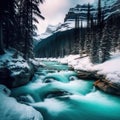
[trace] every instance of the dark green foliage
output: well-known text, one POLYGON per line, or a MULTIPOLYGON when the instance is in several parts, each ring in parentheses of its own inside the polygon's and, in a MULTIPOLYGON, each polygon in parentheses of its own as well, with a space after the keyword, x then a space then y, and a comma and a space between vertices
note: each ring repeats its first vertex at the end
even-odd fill
POLYGON ((87 19, 87 26, 88 30, 90 27, 90 23, 91 13, 89 12, 91 12, 90 8, 91 10, 90 5, 88 2, 88 6, 87 19))
POLYGON ((91 15, 90 4, 88 4, 88 8, 87 17, 87 28, 86 33, 85 46, 86 54, 89 55, 90 55, 90 51, 91 39, 91 22, 90 18, 91 20, 91 15))
POLYGON ((112 33, 110 29, 108 28, 111 27, 106 25, 103 31, 103 34, 101 42, 101 62, 104 62, 110 58, 110 53, 112 40, 111 35, 112 33))
MULTIPOLYGON (((42 40, 42 41, 38 43, 34 50, 36 55, 36 57, 65 57, 63 56, 68 55, 72 53, 73 52, 74 44, 74 37, 75 37, 74 35, 75 29, 70 30, 61 32, 59 32, 55 33, 51 36, 47 38, 42 40)), ((83 34, 85 30, 85 29, 84 27, 82 31, 83 31, 83 34)), ((84 45, 84 40, 83 41, 82 45, 83 43, 84 45)), ((83 39, 84 37, 84 33, 83 35, 83 39)))
POLYGON ((93 35, 93 36, 91 44, 90 57, 92 63, 94 64, 99 63, 99 54, 98 45, 99 47, 98 40, 97 36, 98 38, 98 36, 94 34, 93 35))
POLYGON ((37 16, 43 19, 45 18, 42 16, 40 11, 38 7, 39 3, 43 3, 43 0, 1 0, 0 3, 0 54, 2 54, 4 53, 4 49, 9 49, 7 48, 12 47, 23 53, 23 55, 25 59, 32 58, 34 57, 33 52, 33 35, 35 32, 36 27, 33 23, 33 21, 36 22, 38 22, 35 16, 37 16))
POLYGON ((112 39, 111 44, 112 44, 112 48, 111 48, 113 52, 116 52, 118 44, 119 30, 118 26, 114 26, 116 25, 113 26, 111 31, 113 31, 111 33, 112 37, 111 35, 112 39))
POLYGON ((87 27, 83 27, 82 24, 82 20, 81 23, 81 27, 79 24, 80 20, 80 16, 77 14, 75 21, 75 29, 70 30, 61 32, 57 32, 55 33, 51 36, 45 39, 38 43, 38 44, 35 48, 35 52, 37 57, 64 57, 65 55, 74 54, 80 54, 81 57, 84 57, 81 55, 85 54, 89 56, 91 61, 93 64, 97 64, 101 62, 104 62, 110 58, 110 52, 112 51, 114 52, 119 49, 120 51, 120 26, 119 22, 120 18, 120 15, 116 14, 114 14, 110 16, 106 19, 104 19, 104 12, 105 12, 103 8, 101 8, 101 0, 98 0, 98 10, 96 14, 97 15, 97 19, 95 19, 91 13, 91 8, 89 4, 88 3, 87 22, 87 27))
POLYGON ((97 24, 100 29, 101 27, 102 15, 101 0, 98 0, 98 6, 97 19, 97 24))
POLYGON ((4 48, 6 47, 7 49, 9 45, 12 40, 12 36, 13 38, 14 36, 13 32, 15 31, 14 27, 15 19, 15 8, 14 10, 15 5, 15 1, 13 0, 1 0, 0 5, 0 53, 4 53, 4 48))

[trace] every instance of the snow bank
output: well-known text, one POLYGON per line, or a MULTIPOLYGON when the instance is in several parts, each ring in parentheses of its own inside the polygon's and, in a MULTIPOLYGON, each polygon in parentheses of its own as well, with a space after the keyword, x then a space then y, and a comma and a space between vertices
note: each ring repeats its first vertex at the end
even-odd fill
POLYGON ((10 95, 8 94, 10 91, 9 89, 2 85, 0 85, 0 119, 3 120, 43 120, 43 118, 41 114, 37 111, 31 107, 23 104, 18 103, 14 98, 8 96, 10 95), (9 92, 4 92, 7 91, 9 92))
POLYGON ((99 70, 98 73, 98 74, 102 74, 106 75, 106 78, 110 81, 115 83, 119 83, 120 85, 120 53, 118 54, 114 54, 111 58, 111 59, 101 64, 94 66, 94 69, 99 70))
POLYGON ((69 63, 67 64, 71 66, 75 69, 78 70, 93 71, 99 71, 96 73, 105 75, 108 80, 115 83, 120 83, 120 52, 115 52, 117 53, 113 53, 110 60, 107 61, 101 64, 95 64, 95 65, 91 63, 89 57, 85 57, 81 58, 80 57, 79 55, 71 55, 67 56, 64 58, 63 58, 56 60, 62 63, 69 63))

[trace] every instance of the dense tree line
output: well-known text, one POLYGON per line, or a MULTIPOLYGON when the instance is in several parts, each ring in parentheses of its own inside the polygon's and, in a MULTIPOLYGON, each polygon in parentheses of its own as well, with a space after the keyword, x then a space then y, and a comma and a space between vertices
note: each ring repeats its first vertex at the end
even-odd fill
POLYGON ((39 23, 38 22, 38 19, 37 21, 36 16, 37 16, 43 19, 45 18, 42 16, 40 11, 38 7, 39 5, 39 3, 43 3, 43 0, 1 0, 0 3, 0 54, 4 54, 5 49, 7 49, 10 47, 14 48, 23 53, 24 58, 27 59, 30 57, 31 58, 33 58, 33 36, 35 33, 35 29, 37 29, 37 28, 34 23, 35 22, 39 23))
MULTIPOLYGON (((54 36, 54 38, 46 38, 48 39, 41 41, 45 43, 37 50, 36 54, 37 56, 38 57, 64 57, 65 55, 74 54, 80 54, 81 58, 83 54, 85 54, 89 56, 92 63, 95 63, 93 64, 104 62, 110 58, 110 53, 112 52, 116 52, 116 50, 120 49, 120 26, 119 22, 120 16, 119 14, 114 14, 110 16, 106 19, 104 18, 105 10, 104 12, 105 9, 101 7, 101 0, 98 0, 98 7, 96 15, 97 16, 95 19, 91 12, 91 6, 92 5, 88 4, 87 21, 87 27, 83 28, 82 21, 80 22, 79 17, 80 19, 80 16, 76 16, 75 23, 75 27, 72 31, 71 29, 72 32, 68 31, 61 33, 56 33, 52 36, 54 36), (45 42, 45 41, 48 41, 46 45, 45 42)), ((39 48, 39 46, 38 44, 38 48, 39 48)))
POLYGON ((84 46, 87 55, 90 56, 91 62, 95 64, 98 63, 104 62, 110 58, 110 53, 112 52, 116 52, 120 46, 119 45, 119 40, 120 26, 119 22, 120 16, 119 14, 114 14, 109 17, 105 21, 104 16, 104 9, 102 9, 101 4, 101 0, 98 0, 98 4, 97 19, 95 20, 94 21, 91 13, 90 12, 90 8, 88 4, 88 10, 89 16, 87 18, 88 23, 87 26, 88 31, 86 33, 86 37, 85 41, 90 41, 88 42, 87 43, 85 47, 84 46), (89 49, 88 47, 89 45, 89 49))

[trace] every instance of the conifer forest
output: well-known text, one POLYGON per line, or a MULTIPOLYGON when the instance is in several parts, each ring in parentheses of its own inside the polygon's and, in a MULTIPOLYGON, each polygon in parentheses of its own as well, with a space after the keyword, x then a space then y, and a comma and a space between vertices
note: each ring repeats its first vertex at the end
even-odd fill
POLYGON ((120 120, 120 0, 0 0, 0 120, 89 120, 120 120))

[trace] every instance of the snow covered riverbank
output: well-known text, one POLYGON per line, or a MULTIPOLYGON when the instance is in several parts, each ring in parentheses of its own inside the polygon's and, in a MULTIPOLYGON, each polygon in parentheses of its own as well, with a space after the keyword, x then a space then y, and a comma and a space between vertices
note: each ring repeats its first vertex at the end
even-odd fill
POLYGON ((78 55, 73 55, 65 56, 64 58, 52 59, 48 59, 54 61, 59 61, 60 63, 67 64, 72 67, 76 70, 92 71, 90 72, 95 71, 97 71, 97 74, 103 75, 107 78, 106 79, 113 83, 119 83, 120 85, 120 52, 115 52, 117 53, 113 53, 111 56, 111 59, 103 63, 99 64, 92 64, 90 61, 89 57, 87 56, 80 58, 80 56, 78 55))
POLYGON ((3 85, 0 85, 0 119, 3 120, 43 120, 43 118, 41 114, 33 108, 24 104, 19 103, 14 99, 16 98, 9 97, 10 93, 10 90, 3 85))
POLYGON ((79 58, 79 56, 78 55, 74 56, 75 55, 71 56, 73 55, 63 58, 64 59, 59 59, 60 62, 64 63, 66 62, 75 69, 78 70, 93 71, 99 71, 96 73, 100 74, 105 75, 107 80, 112 81, 110 82, 119 83, 120 85, 120 53, 115 53, 117 54, 113 54, 110 60, 107 61, 101 64, 97 64, 95 65, 91 63, 89 57, 79 58))

